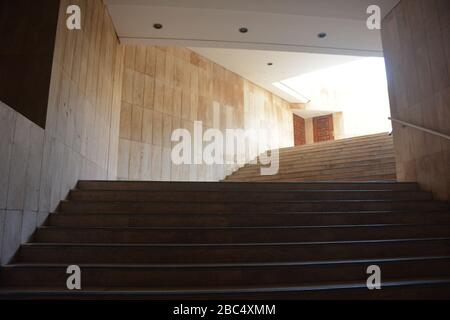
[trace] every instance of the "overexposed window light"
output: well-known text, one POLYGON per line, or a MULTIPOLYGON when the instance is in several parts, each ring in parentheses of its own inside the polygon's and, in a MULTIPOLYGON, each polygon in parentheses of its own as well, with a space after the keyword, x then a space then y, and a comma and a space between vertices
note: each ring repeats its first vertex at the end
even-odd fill
POLYGON ((306 107, 307 110, 324 111, 342 112, 345 133, 347 137, 392 131, 392 126, 388 118, 390 114, 387 80, 384 59, 376 57, 360 58, 353 61, 283 80, 279 83, 296 92, 300 92, 311 100, 306 107))

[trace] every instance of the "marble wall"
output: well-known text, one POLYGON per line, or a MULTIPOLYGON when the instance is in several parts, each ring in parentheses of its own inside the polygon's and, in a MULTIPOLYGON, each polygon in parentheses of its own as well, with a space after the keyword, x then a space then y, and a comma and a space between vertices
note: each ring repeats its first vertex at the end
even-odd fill
POLYGON ((67 195, 79 179, 116 179, 123 61, 123 47, 119 44, 112 22, 102 0, 61 0, 51 80, 46 126, 44 130, 4 104, 0 102, 0 261, 3 265, 8 261, 20 245, 25 242, 33 232, 67 195), (69 4, 78 4, 82 10, 82 30, 69 31, 65 25, 66 9, 69 4))
POLYGON ((183 48, 126 46, 120 44, 103 0, 61 0, 53 62, 45 130, 4 104, 0 102, 0 263, 7 263, 14 253, 57 206, 80 179, 186 180, 220 180, 235 167, 230 165, 216 166, 199 165, 173 166, 169 158, 172 145, 170 138, 173 128, 188 128, 192 133, 193 121, 202 120, 205 128, 270 129, 271 136, 263 138, 274 147, 292 146, 293 142, 292 114, 288 103, 191 51, 183 48), (70 31, 66 28, 66 9, 69 4, 80 5, 82 15, 82 29, 70 31))
MULTIPOLYGON (((392 117, 407 122, 439 132, 450 136, 450 0, 402 0, 383 21, 382 37, 387 71, 391 110, 392 117)), ((396 153, 398 177, 399 181, 418 181, 424 189, 432 191, 438 199, 450 200, 450 141, 418 130, 393 123, 395 149, 396 153)))
MULTIPOLYGON (((223 133, 226 129, 268 129, 273 140, 269 143, 273 147, 293 146, 293 121, 289 103, 186 48, 127 45, 126 49, 121 114, 118 175, 120 179, 141 180, 186 181, 215 181, 220 180, 237 168, 231 165, 174 165, 171 160, 171 151, 174 144, 171 140, 172 130, 180 128, 188 129, 193 135, 194 121, 202 121, 204 131, 210 128, 220 129, 223 133)), ((248 158, 257 156, 253 153, 248 158)))

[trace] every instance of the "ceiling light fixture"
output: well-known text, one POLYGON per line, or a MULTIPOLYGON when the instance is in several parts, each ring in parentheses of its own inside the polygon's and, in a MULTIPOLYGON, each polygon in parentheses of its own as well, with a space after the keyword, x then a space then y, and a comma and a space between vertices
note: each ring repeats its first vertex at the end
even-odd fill
POLYGON ((156 29, 162 29, 163 27, 163 25, 159 23, 157 23, 152 26, 156 29))
POLYGON ((318 38, 323 39, 327 37, 327 33, 323 32, 318 34, 318 38))
POLYGON ((247 33, 248 32, 248 28, 244 27, 241 27, 239 30, 240 33, 247 33))

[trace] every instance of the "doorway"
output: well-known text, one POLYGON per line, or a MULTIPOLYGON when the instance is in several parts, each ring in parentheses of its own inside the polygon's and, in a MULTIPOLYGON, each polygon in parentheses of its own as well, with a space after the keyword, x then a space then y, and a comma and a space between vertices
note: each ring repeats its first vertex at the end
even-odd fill
POLYGON ((334 135, 333 116, 331 113, 330 115, 322 116, 313 118, 313 122, 314 140, 315 143, 334 140, 334 135))
POLYGON ((305 119, 301 117, 294 114, 293 116, 294 134, 294 146, 298 146, 306 144, 306 130, 305 119))

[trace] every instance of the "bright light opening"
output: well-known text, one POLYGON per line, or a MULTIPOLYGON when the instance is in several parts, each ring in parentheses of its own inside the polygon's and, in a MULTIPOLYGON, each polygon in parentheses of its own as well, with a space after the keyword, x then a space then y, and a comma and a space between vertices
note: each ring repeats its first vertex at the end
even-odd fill
POLYGON ((363 58, 352 62, 321 70, 281 81, 281 85, 289 88, 295 92, 302 92, 301 96, 307 96, 310 100, 304 109, 317 111, 324 110, 330 110, 334 112, 342 112, 344 117, 344 130, 347 137, 392 131, 391 123, 388 119, 390 112, 386 72, 383 58, 363 58))

